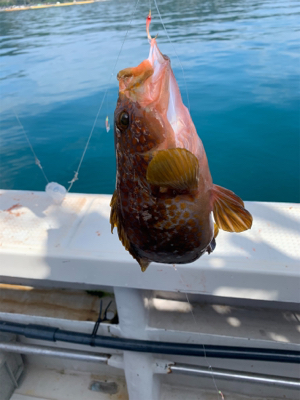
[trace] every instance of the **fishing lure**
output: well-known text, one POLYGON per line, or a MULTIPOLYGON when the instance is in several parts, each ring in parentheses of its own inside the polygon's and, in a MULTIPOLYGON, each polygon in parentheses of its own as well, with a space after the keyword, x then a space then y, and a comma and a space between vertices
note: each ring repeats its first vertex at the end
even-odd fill
POLYGON ((106 116, 105 125, 107 133, 110 131, 110 125, 109 121, 108 116, 106 116))

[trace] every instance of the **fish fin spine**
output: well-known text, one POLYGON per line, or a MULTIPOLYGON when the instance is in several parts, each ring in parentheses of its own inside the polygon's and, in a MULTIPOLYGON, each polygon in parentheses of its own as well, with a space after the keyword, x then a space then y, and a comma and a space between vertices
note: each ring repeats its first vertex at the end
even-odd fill
POLYGON ((111 227, 111 231, 113 234, 113 230, 116 226, 119 238, 126 250, 129 250, 130 246, 130 243, 119 216, 118 203, 118 197, 116 189, 115 191, 110 202, 111 210, 110 219, 111 227))
POLYGON ((145 272, 150 263, 148 260, 139 258, 136 253, 130 242, 123 225, 119 217, 118 206, 118 199, 117 190, 115 190, 110 203, 111 209, 110 219, 111 227, 111 231, 113 234, 113 228, 117 227, 118 236, 122 244, 125 248, 131 255, 139 264, 141 268, 142 272, 145 272))
POLYGON ((118 202, 117 191, 115 190, 111 199, 110 205, 111 209, 110 218, 111 229, 111 233, 113 233, 113 229, 118 226, 118 214, 117 210, 118 206, 118 202))
POLYGON ((181 191, 189 190, 190 191, 197 189, 199 180, 199 163, 197 157, 188 150, 181 148, 175 148, 171 149, 158 151, 148 165, 146 178, 150 184, 162 187, 170 188, 181 191))
POLYGON ((212 189, 213 195, 213 213, 216 225, 221 229, 230 232, 242 232, 251 228, 253 220, 252 216, 244 207, 244 202, 236 194, 229 190, 214 184, 212 189))

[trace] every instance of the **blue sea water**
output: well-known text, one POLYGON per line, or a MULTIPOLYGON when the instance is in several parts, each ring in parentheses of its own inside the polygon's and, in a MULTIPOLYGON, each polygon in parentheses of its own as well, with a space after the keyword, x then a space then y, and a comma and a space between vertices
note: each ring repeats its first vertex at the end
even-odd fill
MULTIPOLYGON (((214 182, 234 191, 245 200, 299 202, 299 171, 300 61, 299 30, 300 2, 285 0, 157 0, 163 20, 173 44, 169 43, 152 1, 152 35, 159 33, 158 42, 163 53, 169 56, 186 105, 188 104, 187 89, 192 117, 206 150, 214 182), (180 66, 184 69, 185 80, 180 66)), ((120 69, 138 64, 148 56, 149 46, 145 32, 145 21, 149 8, 149 1, 140 1, 134 13, 135 1, 112 0, 91 4, 4 13, 0 13, 0 92, 1 98, 0 189, 44 190, 46 181, 35 163, 25 137, 16 120, 15 113, 19 117, 49 180, 66 186, 73 177, 106 90, 107 94, 77 180, 71 191, 86 193, 112 193, 115 186, 115 162, 113 130, 105 131, 105 118, 107 113, 112 124, 118 89, 116 74, 120 69), (124 44, 115 69, 114 67, 124 39, 124 44), (133 20, 126 37, 132 14, 133 20)))

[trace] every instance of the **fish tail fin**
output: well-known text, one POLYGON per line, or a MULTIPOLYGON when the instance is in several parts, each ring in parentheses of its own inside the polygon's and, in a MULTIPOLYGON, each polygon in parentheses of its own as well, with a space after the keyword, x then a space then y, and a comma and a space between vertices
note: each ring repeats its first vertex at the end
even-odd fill
POLYGON ((253 219, 251 214, 244 208, 244 202, 236 194, 229 190, 224 188, 217 185, 213 185, 212 194, 213 192, 213 212, 215 221, 218 227, 223 230, 230 232, 242 232, 251 228, 253 219))

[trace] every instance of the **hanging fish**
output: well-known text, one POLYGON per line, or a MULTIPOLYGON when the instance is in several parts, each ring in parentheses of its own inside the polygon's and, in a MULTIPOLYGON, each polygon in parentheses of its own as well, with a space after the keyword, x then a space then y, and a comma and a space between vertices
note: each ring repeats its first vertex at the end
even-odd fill
POLYGON ((147 30, 150 41, 150 56, 136 67, 123 69, 118 73, 119 87, 119 96, 114 115, 114 130, 117 167, 116 188, 111 201, 111 228, 117 227, 119 238, 126 249, 139 263, 143 272, 151 262, 178 264, 193 262, 206 252, 211 253, 216 245, 215 241, 219 228, 231 232, 242 232, 252 227, 252 216, 244 207, 243 201, 231 191, 213 184, 204 147, 197 133, 188 110, 182 103, 181 95, 170 64, 170 59, 160 52, 155 38, 151 39, 147 25, 147 30), (213 223, 212 212, 216 223, 213 223))

